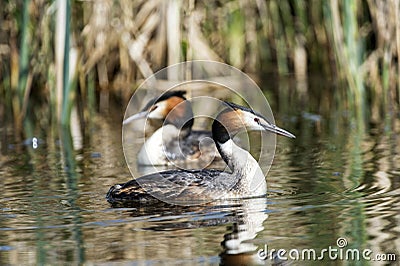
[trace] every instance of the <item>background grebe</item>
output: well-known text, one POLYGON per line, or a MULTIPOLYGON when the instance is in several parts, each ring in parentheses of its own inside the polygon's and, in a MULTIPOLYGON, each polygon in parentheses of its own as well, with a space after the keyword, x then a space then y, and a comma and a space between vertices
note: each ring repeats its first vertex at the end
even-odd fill
POLYGON ((208 164, 215 160, 221 159, 212 140, 212 134, 208 131, 196 131, 192 130, 193 122, 193 114, 191 102, 184 97, 185 91, 168 91, 160 96, 150 100, 142 110, 142 111, 124 120, 123 124, 126 125, 135 120, 145 118, 152 120, 162 120, 162 127, 156 130, 150 138, 148 138, 138 153, 138 163, 142 165, 166 165, 178 162, 186 162, 195 163, 201 161, 203 166, 205 161, 208 164))
POLYGON ((233 173, 230 173, 218 170, 209 169, 193 170, 172 170, 146 175, 123 184, 114 185, 110 189, 106 197, 110 203, 132 201, 150 200, 154 197, 177 203, 197 203, 218 198, 228 199, 260 196, 266 194, 266 181, 263 173, 256 160, 251 156, 249 152, 241 148, 234 143, 232 138, 241 131, 246 130, 268 131, 295 139, 294 135, 267 121, 266 118, 250 109, 233 103, 226 102, 228 107, 219 113, 212 125, 212 135, 218 149, 222 157, 233 173))

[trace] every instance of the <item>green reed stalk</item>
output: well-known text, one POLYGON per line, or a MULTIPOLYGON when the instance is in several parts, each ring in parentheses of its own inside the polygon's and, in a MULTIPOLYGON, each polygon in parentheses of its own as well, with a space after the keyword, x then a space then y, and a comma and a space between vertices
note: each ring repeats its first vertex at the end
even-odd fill
POLYGON ((62 101, 61 122, 62 125, 69 125, 70 121, 70 117, 73 104, 73 98, 72 91, 73 83, 70 79, 70 36, 71 34, 70 29, 71 11, 70 0, 67 0, 65 4, 66 4, 65 28, 64 45, 64 52, 63 75, 63 97, 62 101))
POLYGON ((88 110, 89 114, 88 117, 92 117, 93 114, 94 116, 95 106, 95 99, 96 101, 95 92, 95 76, 93 71, 91 71, 88 73, 87 84, 87 102, 88 110))
MULTIPOLYGON (((286 47, 288 51, 292 52, 294 47, 295 24, 291 13, 291 9, 289 3, 286 1, 278 1, 277 6, 278 4, 278 14, 280 14, 279 19, 282 28, 280 30, 282 33, 282 37, 286 47)), ((288 58, 289 54, 288 52, 284 57, 288 58)))
POLYGON ((62 104, 61 123, 63 125, 69 124, 70 113, 70 109, 71 105, 69 96, 70 94, 69 70, 69 62, 70 40, 70 1, 68 0, 66 2, 65 30, 64 45, 64 53, 63 76, 63 100, 62 104))
POLYGON ((274 34, 273 38, 274 38, 276 53, 277 62, 278 66, 278 71, 280 74, 284 74, 288 73, 289 68, 287 64, 287 48, 285 40, 284 32, 282 22, 279 15, 279 6, 277 2, 275 1, 271 1, 269 7, 270 5, 270 13, 272 17, 272 23, 274 34))
POLYGON ((20 108, 22 108, 23 98, 24 98, 29 68, 29 22, 29 10, 30 0, 24 0, 23 5, 22 27, 21 32, 20 46, 19 69, 18 91, 18 95, 20 103, 20 108))
MULTIPOLYGON (((24 0, 22 9, 22 20, 20 24, 20 29, 21 34, 19 46, 19 56, 18 53, 18 49, 12 49, 16 47, 11 44, 11 56, 10 60, 11 64, 11 73, 10 86, 13 92, 12 95, 12 107, 14 118, 14 127, 15 131, 14 136, 19 143, 22 130, 23 110, 24 100, 29 68, 29 48, 28 44, 29 36, 29 8, 30 0, 24 0), (16 62, 18 59, 18 65, 16 62)), ((13 43, 12 39, 9 43, 13 43)))
POLYGON ((365 52, 361 37, 360 37, 357 24, 357 0, 349 0, 343 5, 344 13, 344 27, 345 49, 345 53, 347 64, 347 71, 346 75, 350 85, 349 89, 352 96, 350 100, 355 108, 357 120, 358 120, 359 126, 363 127, 363 123, 365 112, 365 91, 362 74, 360 70, 362 62, 362 58, 365 52))
POLYGON ((329 4, 324 11, 326 24, 329 31, 330 38, 334 44, 334 48, 339 75, 347 81, 348 87, 348 96, 349 106, 352 110, 353 115, 356 117, 357 127, 364 128, 365 92, 362 73, 360 69, 362 62, 362 58, 365 52, 362 40, 358 34, 357 21, 357 0, 349 0, 342 6, 344 13, 341 19, 341 11, 339 3, 337 0, 331 0, 329 4))
POLYGON ((245 42, 245 25, 244 27, 245 20, 243 12, 238 8, 237 8, 229 15, 228 32, 227 36, 229 45, 228 47, 229 51, 229 61, 233 66, 238 67, 242 67, 244 62, 245 42))
MULTIPOLYGON (((292 22, 295 28, 295 32, 293 38, 294 45, 293 48, 293 56, 294 70, 296 77, 297 81, 305 81, 307 77, 308 67, 307 59, 309 56, 305 46, 306 46, 306 42, 307 34, 306 30, 308 27, 308 21, 305 13, 306 11, 306 4, 303 0, 299 0, 294 3, 295 16, 292 22)), ((297 86, 300 88, 302 86, 297 86)))
POLYGON ((343 5, 344 13, 344 31, 345 47, 346 59, 348 63, 348 79, 352 81, 352 85, 350 88, 355 95, 355 99, 356 103, 360 105, 364 95, 364 87, 359 69, 361 65, 361 57, 364 53, 363 47, 361 45, 361 41, 360 37, 358 33, 357 22, 357 0, 349 0, 343 5))

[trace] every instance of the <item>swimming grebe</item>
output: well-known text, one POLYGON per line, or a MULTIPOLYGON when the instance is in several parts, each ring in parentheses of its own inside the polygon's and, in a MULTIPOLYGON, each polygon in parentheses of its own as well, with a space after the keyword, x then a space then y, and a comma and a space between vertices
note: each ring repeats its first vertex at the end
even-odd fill
POLYGON ((220 160, 221 158, 218 153, 214 144, 211 140, 212 136, 210 131, 196 131, 192 130, 193 122, 193 114, 191 102, 184 97, 185 91, 168 91, 160 96, 150 100, 142 110, 142 111, 124 120, 123 124, 125 125, 135 120, 145 118, 152 120, 162 120, 162 127, 155 131, 150 138, 148 138, 140 150, 138 154, 137 162, 142 165, 166 165, 178 162, 186 162, 195 163, 201 160, 209 163, 215 160, 220 160), (202 141, 207 139, 210 141, 202 141))
POLYGON ((263 116, 248 108, 229 102, 225 102, 228 107, 220 112, 212 124, 212 135, 220 154, 232 172, 230 173, 218 170, 209 169, 189 170, 170 170, 147 175, 132 180, 126 183, 112 186, 108 192, 106 198, 111 203, 141 201, 152 200, 154 197, 177 203, 187 201, 194 202, 201 202, 218 198, 229 199, 259 196, 266 194, 266 181, 263 173, 256 160, 251 156, 249 152, 241 148, 234 143, 232 139, 239 132, 245 130, 267 131, 282 135, 291 138, 295 138, 295 136, 271 123, 263 116))

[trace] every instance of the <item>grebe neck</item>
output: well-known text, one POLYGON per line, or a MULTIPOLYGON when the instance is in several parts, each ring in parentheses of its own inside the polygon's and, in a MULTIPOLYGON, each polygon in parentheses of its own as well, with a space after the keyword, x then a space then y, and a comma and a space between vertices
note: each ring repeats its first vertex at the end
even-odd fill
POLYGON ((262 195, 266 193, 266 184, 265 177, 258 163, 249 152, 235 144, 225 127, 219 122, 215 120, 212 127, 213 138, 216 143, 216 146, 223 159, 231 170, 233 175, 237 177, 238 181, 232 190, 239 192, 242 194, 248 194, 249 196, 262 195))
POLYGON ((165 149, 171 141, 175 140, 180 136, 180 131, 175 126, 171 124, 167 124, 158 129, 150 138, 148 138, 141 148, 138 155, 138 163, 144 165, 166 165, 170 162, 167 158, 165 149))

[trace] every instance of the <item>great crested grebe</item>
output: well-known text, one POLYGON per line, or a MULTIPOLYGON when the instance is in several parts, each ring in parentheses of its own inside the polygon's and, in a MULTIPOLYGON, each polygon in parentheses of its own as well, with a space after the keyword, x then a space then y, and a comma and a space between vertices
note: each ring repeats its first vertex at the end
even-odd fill
POLYGON ((211 140, 212 136, 210 131, 196 131, 192 130, 193 122, 193 114, 191 102, 184 97, 185 91, 168 91, 160 96, 150 100, 140 112, 125 119, 123 123, 125 125, 135 120, 145 118, 152 120, 162 120, 162 126, 153 133, 151 137, 147 139, 138 154, 137 162, 142 165, 166 165, 177 162, 189 162, 194 163, 200 159, 204 162, 210 162, 221 159, 214 144, 211 140), (210 141, 202 141, 208 139, 210 141))
POLYGON ((200 202, 208 200, 216 199, 216 195, 221 195, 217 198, 226 199, 245 198, 259 196, 266 194, 266 182, 265 177, 257 161, 253 158, 249 152, 241 148, 234 143, 232 139, 237 133, 244 130, 267 131, 282 135, 291 138, 295 138, 295 136, 287 131, 282 129, 271 123, 263 116, 248 108, 229 102, 225 102, 227 108, 221 111, 212 124, 212 135, 219 152, 231 171, 231 173, 223 171, 211 169, 185 170, 168 170, 143 176, 123 184, 118 184, 111 187, 108 192, 106 197, 109 203, 142 201, 151 200, 155 197, 159 199, 163 199, 167 201, 171 199, 176 202, 195 200, 200 202))

